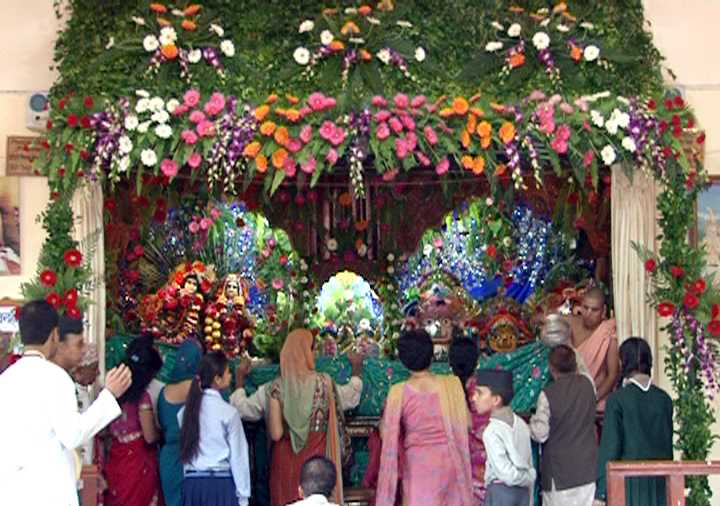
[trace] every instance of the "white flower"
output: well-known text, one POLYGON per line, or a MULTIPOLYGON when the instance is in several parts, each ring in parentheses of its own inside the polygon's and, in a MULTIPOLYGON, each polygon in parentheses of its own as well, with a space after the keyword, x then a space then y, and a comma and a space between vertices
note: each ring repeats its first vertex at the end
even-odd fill
POLYGON ((631 137, 624 137, 622 141, 622 147, 628 151, 631 152, 635 152, 636 150, 636 145, 634 141, 631 137))
POLYGON ((190 63, 195 64, 193 63, 197 63, 201 60, 202 56, 202 53, 200 49, 193 49, 188 52, 187 58, 190 63))
POLYGON ((361 257, 365 257, 365 256, 367 253, 368 249, 366 245, 364 244, 362 244, 358 249, 358 255, 361 257))
POLYGON ((534 34, 532 40, 533 44, 537 49, 541 51, 547 49, 550 43, 550 39, 546 32, 538 32, 534 34))
POLYGON ((143 40, 143 48, 148 52, 153 52, 157 50, 159 46, 159 42, 157 38, 153 35, 147 35, 143 40))
POLYGON ((131 152, 133 148, 133 144, 131 140, 127 135, 123 135, 118 139, 119 145, 119 150, 122 154, 126 154, 131 152))
POLYGON ((416 61, 421 62, 425 60, 426 56, 426 52, 423 47, 417 47, 415 51, 414 58, 415 56, 416 61))
POLYGON ((387 256, 387 261, 392 262, 396 259, 395 258, 394 254, 390 253, 387 256))
POLYGON ((611 165, 616 159, 616 154, 614 148, 610 145, 606 145, 601 152, 601 156, 605 165, 611 165))
POLYGON ((379 60, 385 64, 389 64, 391 57, 390 51, 386 48, 384 48, 377 52, 376 55, 379 60))
POLYGON ((538 9, 537 14, 543 16, 547 15, 549 13, 549 9, 547 7, 543 7, 543 8, 538 9))
POLYGON ((304 47, 299 47, 294 50, 293 57, 296 63, 300 65, 308 65, 310 58, 310 52, 304 47))
POLYGON ((404 28, 412 28, 412 24, 411 23, 407 21, 400 20, 396 22, 396 25, 401 27, 404 28))
POLYGON ((595 27, 594 26, 592 23, 588 22, 582 22, 581 24, 580 22, 580 27, 581 27, 587 30, 591 30, 595 27))
POLYGON ((612 115, 616 122, 618 123, 619 127, 624 129, 628 127, 630 119, 629 114, 623 112, 618 109, 614 109, 612 115))
POLYGON ((169 125, 165 124, 159 124, 155 129, 155 134, 159 137, 163 139, 167 139, 171 137, 172 135, 172 129, 169 125))
POLYGON ((370 16, 369 15, 366 19, 368 23, 372 24, 373 25, 380 25, 381 23, 381 21, 377 18, 370 16))
POLYGON ((585 47, 583 54, 585 60, 589 62, 596 60, 599 57, 600 51, 598 47, 593 45, 589 45, 585 47))
POLYGON ((434 248, 433 247, 431 244, 426 244, 423 249, 423 252, 424 256, 430 256, 432 253, 434 248))
POLYGON ((167 111, 163 110, 155 112, 151 117, 151 120, 156 123, 160 124, 164 124, 168 122, 169 120, 169 115, 167 111))
POLYGON ((362 38, 352 37, 348 39, 350 43, 361 45, 361 44, 365 44, 366 40, 362 38))
POLYGON ((220 47, 221 50, 225 56, 229 57, 233 57, 235 54, 235 47, 232 41, 231 41, 227 39, 221 42, 220 47))
POLYGON ((336 240, 332 238, 331 238, 326 241, 326 246, 329 251, 333 252, 337 250, 338 246, 338 244, 336 240))
POLYGON ((149 94, 146 90, 140 89, 139 89, 135 91, 136 96, 143 98, 149 98, 150 95, 149 94))
POLYGON ((219 37, 223 37, 224 35, 224 29, 220 26, 216 24, 210 24, 209 29, 209 30, 213 32, 219 37))
POLYGON ((605 127, 609 134, 613 135, 617 134, 618 128, 618 122, 611 118, 605 123, 605 127))
POLYGON ((320 37, 321 43, 324 45, 329 45, 334 40, 334 36, 332 32, 331 31, 326 29, 321 32, 320 37))
POLYGON ((349 15, 353 15, 357 14, 357 9, 355 8, 349 7, 344 10, 345 14, 349 15))
POLYGON ((365 318, 363 318, 359 323, 358 325, 360 330, 368 330, 371 328, 371 324, 369 320, 365 318))
POLYGON ((135 109, 137 113, 143 113, 149 110, 150 108, 150 99, 146 98, 141 98, 136 104, 135 109))
POLYGON ((139 124, 137 128, 138 132, 143 134, 147 132, 151 123, 150 121, 146 121, 144 122, 139 124))
POLYGON ((304 33, 309 32, 313 30, 315 25, 313 20, 305 20, 300 24, 299 29, 299 33, 304 33))
POLYGON ((487 207, 490 207, 494 205, 494 201, 491 197, 487 197, 485 202, 487 207))
POLYGON ((521 32, 521 28, 520 24, 516 23, 514 23, 508 28, 507 34, 511 37, 517 37, 519 36, 521 32))
POLYGON ((512 244, 512 239, 509 237, 504 237, 503 240, 503 245, 506 247, 510 247, 512 244))
POLYGON ((153 97, 150 101, 149 106, 150 110, 155 111, 155 112, 160 111, 164 109, 165 104, 163 99, 159 97, 153 97))
POLYGON ((115 40, 114 37, 111 36, 108 41, 109 42, 105 45, 105 49, 107 50, 111 49, 114 45, 115 44, 115 40))
POLYGON ((488 42, 485 47, 486 52, 494 52, 499 50, 503 48, 503 43, 498 41, 491 41, 493 42, 488 42))
POLYGON ((132 131, 136 129, 139 123, 137 116, 130 114, 132 115, 128 115, 125 119, 124 124, 126 130, 132 131))
POLYGON ((157 156, 155 152, 151 149, 144 149, 141 153, 141 160, 144 165, 149 167, 154 166, 157 162, 157 156))
POLYGON ((132 21, 136 24, 140 26, 144 26, 145 24, 145 20, 141 17, 133 16, 132 19, 132 21))
POLYGON ((565 33, 569 31, 571 29, 566 25, 562 24, 558 24, 556 27, 556 29, 560 32, 565 33))
POLYGON ((590 116, 592 121, 597 127, 601 128, 605 125, 604 119, 601 113, 596 110, 591 110, 590 112, 590 116))
POLYGON ((168 100, 166 104, 166 109, 169 113, 173 113, 175 110, 180 104, 178 100, 173 98, 173 99, 168 100))
POLYGON ((300 263, 300 267, 302 271, 307 271, 308 269, 308 265, 305 261, 301 259, 300 263))
POLYGON ((300 279, 300 282, 303 284, 307 284, 308 282, 308 278, 304 276, 300 279))
POLYGON ((130 159, 128 156, 124 156, 119 160, 118 165, 118 171, 124 173, 125 171, 126 173, 129 168, 130 163, 130 159))
POLYGON ((170 26, 166 26, 161 29, 159 38, 161 45, 169 45, 174 44, 177 40, 177 34, 174 28, 170 26))
POLYGON ((395 270, 394 267, 390 266, 386 268, 386 270, 388 274, 394 274, 395 270))
POLYGON ((500 31, 504 30, 504 27, 499 22, 495 21, 494 20, 491 24, 495 29, 500 31))
POLYGON ((540 22, 540 26, 543 27, 547 27, 549 24, 551 19, 547 18, 540 22))

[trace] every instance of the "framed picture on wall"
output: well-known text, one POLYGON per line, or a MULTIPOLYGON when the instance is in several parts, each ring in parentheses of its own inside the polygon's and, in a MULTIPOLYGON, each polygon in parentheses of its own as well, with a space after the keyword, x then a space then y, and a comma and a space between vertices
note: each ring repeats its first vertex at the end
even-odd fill
POLYGON ((7 136, 6 150, 7 154, 5 175, 10 176, 38 176, 39 172, 35 169, 34 164, 42 150, 41 137, 35 136, 7 136))
POLYGON ((720 269, 720 177, 712 177, 709 188, 699 194, 697 204, 697 221, 695 239, 699 246, 704 246, 707 255, 706 257, 708 273, 717 273, 720 269))
POLYGON ((0 276, 15 275, 21 274, 20 227, 20 179, 16 177, 0 177, 0 276))

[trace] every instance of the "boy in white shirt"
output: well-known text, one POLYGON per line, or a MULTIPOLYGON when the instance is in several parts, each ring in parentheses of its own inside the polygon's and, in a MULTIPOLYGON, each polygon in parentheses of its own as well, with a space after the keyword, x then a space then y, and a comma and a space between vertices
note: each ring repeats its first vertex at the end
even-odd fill
POLYGON ((526 423, 511 411, 510 404, 514 395, 512 372, 495 369, 483 369, 476 373, 476 389, 472 396, 472 401, 480 414, 491 413, 490 421, 483 434, 483 442, 486 448, 487 458, 485 473, 486 493, 485 506, 526 506, 530 504, 531 493, 536 477, 536 472, 533 466, 530 439, 530 431, 526 423))

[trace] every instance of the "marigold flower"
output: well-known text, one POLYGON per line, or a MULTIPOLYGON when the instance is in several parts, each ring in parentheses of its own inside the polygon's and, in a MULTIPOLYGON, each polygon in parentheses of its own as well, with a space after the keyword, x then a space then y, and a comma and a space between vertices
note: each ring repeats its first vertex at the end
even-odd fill
POLYGON ((561 13, 567 11, 567 5, 565 2, 561 2, 556 5, 555 5, 553 9, 553 13, 561 13))
POLYGON ((523 65, 525 62, 525 57, 524 53, 520 52, 521 53, 515 53, 509 57, 509 64, 511 68, 516 68, 523 65))
POLYGON ((255 158, 261 150, 262 146, 259 141, 253 141, 245 146, 243 151, 243 155, 249 158, 255 158))
POLYGON ((570 55, 573 60, 575 61, 579 61, 582 59, 583 55, 583 50, 579 47, 575 45, 571 45, 570 55))
POLYGON ((515 128, 513 124, 509 122, 504 122, 499 131, 500 138, 504 144, 510 143, 514 138, 516 134, 515 128))
POLYGON ((466 129, 470 134, 474 132, 475 132, 477 125, 477 117, 471 114, 468 117, 466 125, 466 129))
POLYGON ((286 93, 286 98, 289 103, 293 105, 295 105, 299 103, 299 98, 293 95, 287 94, 286 93))
POLYGON ((289 133, 287 127, 281 126, 275 130, 274 137, 275 142, 282 146, 286 146, 288 142, 289 138, 289 133))
POLYGON ((185 8, 183 12, 185 16, 192 16, 198 13, 202 8, 202 6, 198 4, 191 4, 185 8))
POLYGON ((362 60, 365 61, 370 61, 372 60, 372 56, 368 51, 364 49, 360 49, 359 53, 362 60))
POLYGON ((442 118, 446 118, 450 117, 454 115, 454 112, 452 108, 444 108, 440 110, 439 114, 442 118))
POLYGON ((281 148, 277 150, 272 154, 272 165, 277 169, 283 169, 286 161, 288 157, 288 153, 285 149, 281 148))
POLYGON ((563 11, 562 16, 572 22, 576 22, 577 20, 577 18, 569 13, 568 12, 564 12, 563 11))
POLYGON ((474 164, 474 160, 472 156, 468 155, 464 155, 461 159, 461 163, 463 167, 467 170, 473 170, 474 164))
POLYGON ((196 23, 190 20, 183 20, 181 24, 182 28, 188 31, 195 31, 197 27, 196 23))
POLYGON ((326 8, 322 10, 323 15, 331 16, 334 15, 338 13, 338 9, 334 8, 326 8))
POLYGON ((261 173, 265 173, 267 171, 268 165, 268 161, 267 157, 259 153, 255 159, 255 163, 257 172, 261 173))
POLYGON ((452 107, 454 113, 459 115, 463 115, 467 113, 469 109, 469 103, 465 98, 461 97, 457 97, 453 100, 452 107))
POLYGON ((268 96, 265 102, 267 104, 274 104, 278 99, 278 95, 276 94, 272 94, 268 96))
POLYGON ((481 137, 481 145, 482 149, 488 149, 492 141, 492 138, 489 136, 485 137, 481 137))
POLYGON ((485 166, 485 161, 483 157, 479 156, 474 159, 473 163, 472 172, 476 175, 480 175, 484 172, 485 166))
POLYGON ((461 142, 463 147, 467 149, 469 146, 471 142, 471 137, 469 132, 466 129, 462 131, 461 138, 461 142))
POLYGON ((344 35, 348 35, 350 33, 356 34, 360 33, 360 30, 358 26, 352 21, 347 21, 343 26, 341 29, 341 33, 344 35))
POLYGON ((301 116, 300 112, 296 109, 293 108, 289 109, 285 112, 285 116, 290 122, 294 123, 300 120, 301 116))
POLYGON ((508 167, 504 164, 498 164, 496 167, 495 172, 495 176, 499 177, 504 175, 508 167))
POLYGON ((492 133, 492 125, 487 121, 482 121, 477 125, 476 132, 479 137, 484 138, 490 137, 492 133))
POLYGON ((516 13, 520 13, 524 12, 524 9, 522 7, 516 6, 512 6, 509 8, 510 12, 516 13))
POLYGON ((349 192, 345 192, 341 194, 340 194, 338 198, 338 201, 340 205, 346 207, 350 207, 352 204, 352 196, 349 192))
POLYGON ((265 136, 272 136, 276 129, 276 125, 274 122, 270 121, 266 121, 261 125, 260 129, 260 133, 265 136))
POLYGON ((168 27, 172 26, 172 22, 167 19, 162 17, 157 17, 156 22, 162 27, 168 27))
POLYGON ((345 49, 345 45, 341 41, 337 40, 333 40, 329 46, 332 51, 341 51, 345 49))
POLYGON ((162 55, 167 59, 172 60, 176 58, 177 58, 178 52, 177 47, 173 44, 168 44, 170 45, 166 45, 162 46, 161 51, 162 55))
POLYGON ((255 119, 258 121, 263 121, 267 115, 269 113, 270 109, 268 105, 262 105, 258 107, 257 107, 254 112, 255 119))
POLYGON ((356 222, 355 223, 355 227, 356 231, 361 232, 367 230, 367 229, 369 225, 369 221, 367 220, 360 220, 356 222))
POLYGON ((470 109, 470 111, 471 113, 479 118, 484 117, 485 115, 484 111, 481 109, 477 107, 474 107, 470 109))
POLYGON ((372 7, 368 5, 361 5, 357 10, 360 15, 365 16, 369 15, 372 11, 372 7))
POLYGON ((160 13, 165 13, 168 11, 167 7, 160 3, 151 3, 149 7, 153 12, 160 13))

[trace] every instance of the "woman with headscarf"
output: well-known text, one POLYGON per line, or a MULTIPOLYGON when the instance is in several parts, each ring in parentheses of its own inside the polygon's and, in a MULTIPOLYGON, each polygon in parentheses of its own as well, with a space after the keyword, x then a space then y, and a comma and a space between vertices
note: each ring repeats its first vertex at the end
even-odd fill
POLYGON ((135 339, 128 345, 125 362, 132 372, 132 384, 125 394, 118 399, 122 412, 121 416, 110 425, 111 445, 105 468, 105 476, 107 483, 106 506, 155 506, 163 504, 160 488, 157 457, 155 445, 159 438, 159 432, 156 426, 151 400, 146 388, 162 366, 162 359, 153 346, 153 339, 149 336, 143 336, 135 339))
POLYGON ((198 370, 198 365, 202 357, 202 351, 198 342, 192 338, 182 344, 178 349, 175 356, 175 361, 166 386, 161 391, 158 398, 158 421, 164 437, 164 443, 159 453, 160 478, 166 506, 180 506, 182 502, 182 494, 183 468, 180 459, 180 428, 178 418, 179 411, 185 404, 192 381, 198 370))
POLYGON ((470 421, 464 390, 457 376, 437 376, 430 372, 433 353, 433 343, 427 332, 420 329, 405 332, 398 341, 398 351, 400 360, 410 372, 410 379, 392 386, 388 395, 382 421, 382 451, 379 478, 375 501, 376 506, 391 506, 395 504, 398 485, 398 475, 402 475, 402 503, 414 506, 434 506, 438 505, 473 506, 473 489, 468 437, 470 421))
POLYGON ((282 506, 299 499, 300 471, 305 461, 314 456, 325 456, 336 464, 337 479, 332 502, 342 504, 342 492, 340 432, 343 416, 337 401, 336 386, 327 374, 316 373, 313 352, 313 335, 309 330, 299 329, 291 332, 286 339, 280 355, 280 377, 273 382, 270 391, 269 416, 269 432, 274 443, 272 451, 272 469, 270 480, 271 506, 282 506))

